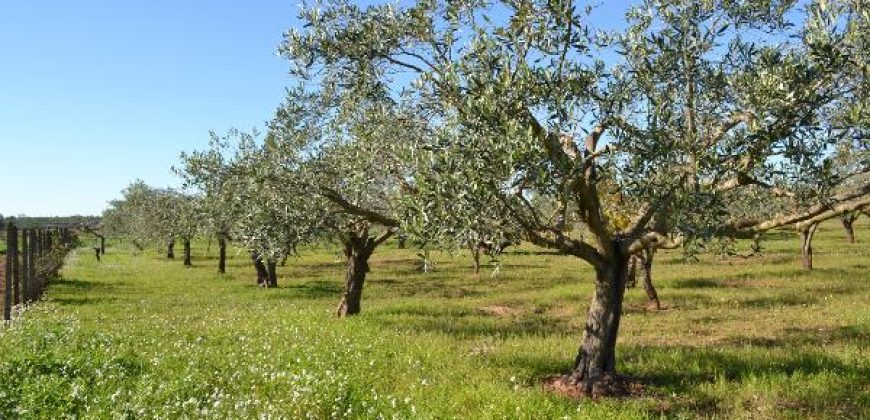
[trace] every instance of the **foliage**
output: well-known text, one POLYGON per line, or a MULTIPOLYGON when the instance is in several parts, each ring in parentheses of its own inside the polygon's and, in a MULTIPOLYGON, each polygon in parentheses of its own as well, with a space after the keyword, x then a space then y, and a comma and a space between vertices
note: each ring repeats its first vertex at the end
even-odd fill
POLYGON ((200 230, 202 221, 199 197, 184 194, 172 189, 160 189, 148 186, 143 181, 135 181, 122 192, 122 199, 112 201, 103 216, 103 223, 107 233, 127 236, 142 243, 163 246, 168 241, 178 239, 191 241, 200 230))

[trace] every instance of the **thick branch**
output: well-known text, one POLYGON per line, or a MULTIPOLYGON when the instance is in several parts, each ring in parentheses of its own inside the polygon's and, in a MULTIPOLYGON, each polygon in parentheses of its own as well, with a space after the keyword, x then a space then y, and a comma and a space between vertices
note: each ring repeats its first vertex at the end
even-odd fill
POLYGON ((683 241, 683 237, 671 238, 661 233, 652 231, 645 234, 632 243, 627 248, 627 254, 634 254, 640 252, 649 247, 660 249, 674 249, 682 246, 683 241))
POLYGON ((323 187, 325 188, 321 188, 321 195, 340 207, 349 214, 359 216, 370 222, 379 224, 388 227, 399 227, 400 224, 398 220, 392 218, 371 210, 360 207, 348 201, 337 192, 331 189, 323 187))
POLYGON ((832 212, 836 215, 843 212, 863 208, 870 204, 870 183, 854 191, 836 196, 833 200, 834 204, 817 204, 802 212, 779 217, 768 220, 742 220, 730 222, 719 227, 718 232, 725 235, 734 236, 751 235, 780 227, 803 222, 819 217, 827 217, 827 213, 832 212))
POLYGON ((374 246, 378 246, 391 237, 396 233, 398 229, 396 228, 388 228, 387 230, 373 240, 373 242, 374 246))

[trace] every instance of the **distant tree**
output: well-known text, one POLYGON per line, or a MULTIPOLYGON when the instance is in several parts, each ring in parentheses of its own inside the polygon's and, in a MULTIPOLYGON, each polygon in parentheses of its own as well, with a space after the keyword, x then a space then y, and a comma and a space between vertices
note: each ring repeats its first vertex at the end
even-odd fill
POLYGON ((226 273, 227 245, 231 238, 231 232, 242 211, 242 202, 236 200, 239 186, 237 175, 231 172, 228 160, 232 158, 233 148, 237 139, 246 135, 232 129, 226 136, 221 137, 212 132, 209 149, 190 153, 183 153, 181 157, 182 167, 174 169, 176 173, 183 178, 185 187, 193 189, 200 193, 200 214, 203 218, 204 228, 212 232, 217 238, 219 248, 218 273, 226 273))
POLYGON ((295 252, 298 244, 313 240, 318 233, 324 216, 316 201, 304 195, 296 176, 286 176, 287 172, 299 171, 291 160, 283 160, 283 145, 279 146, 272 132, 261 141, 257 132, 248 133, 232 130, 223 137, 212 136, 209 150, 182 155, 184 168, 179 170, 188 185, 196 189, 202 195, 203 215, 207 220, 207 226, 219 235, 231 237, 249 252, 257 275, 257 284, 263 287, 277 287, 277 263, 295 252))
POLYGON ((138 179, 122 192, 122 199, 112 201, 104 212, 105 222, 104 228, 109 232, 129 236, 136 244, 166 244, 166 257, 173 260, 175 241, 181 239, 184 249, 184 265, 191 266, 191 242, 200 230, 201 220, 198 198, 172 189, 162 189, 151 187, 138 179))

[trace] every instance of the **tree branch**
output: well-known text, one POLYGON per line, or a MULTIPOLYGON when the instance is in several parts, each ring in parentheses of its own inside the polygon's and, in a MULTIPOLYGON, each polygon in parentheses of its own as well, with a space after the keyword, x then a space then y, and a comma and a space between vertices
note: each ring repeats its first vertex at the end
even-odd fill
POLYGON ((359 216, 370 222, 379 224, 386 227, 399 227, 399 221, 371 210, 360 207, 349 202, 336 191, 322 186, 321 191, 321 195, 327 199, 340 207, 349 214, 359 216))

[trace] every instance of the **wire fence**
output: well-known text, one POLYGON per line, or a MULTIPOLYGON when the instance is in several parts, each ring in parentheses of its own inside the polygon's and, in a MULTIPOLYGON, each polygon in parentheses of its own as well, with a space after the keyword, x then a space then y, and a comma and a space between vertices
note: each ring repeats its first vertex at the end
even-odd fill
POLYGON ((18 228, 13 221, 8 221, 4 229, 0 228, 0 237, 5 238, 5 255, 0 255, 0 278, 3 290, 3 321, 10 321, 16 313, 40 298, 49 282, 57 276, 66 255, 77 244, 77 238, 73 230, 67 227, 49 228, 18 228))

